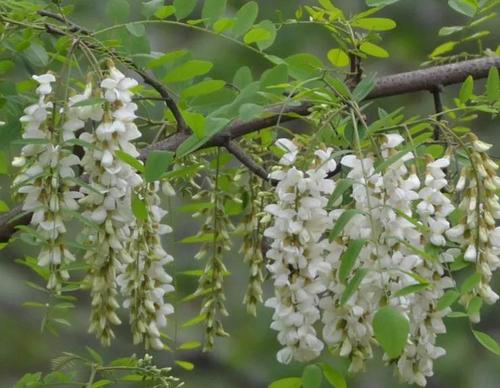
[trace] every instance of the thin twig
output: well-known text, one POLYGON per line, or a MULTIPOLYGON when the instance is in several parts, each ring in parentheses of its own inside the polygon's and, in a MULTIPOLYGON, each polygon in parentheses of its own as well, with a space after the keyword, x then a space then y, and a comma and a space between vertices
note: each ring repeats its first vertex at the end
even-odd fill
MULTIPOLYGON (((133 62, 129 60, 123 60, 129 67, 142 77, 143 81, 158 92, 165 103, 172 113, 177 123, 177 130, 180 132, 190 132, 189 126, 186 123, 178 106, 164 85, 155 78, 153 74, 142 69, 133 62)), ((44 10, 37 11, 40 16, 49 17, 62 23, 67 26, 69 32, 74 33, 78 32, 87 35, 91 35, 91 32, 76 24, 71 21, 67 20, 64 16, 44 10)), ((50 33, 60 35, 66 35, 66 33, 60 29, 50 24, 46 24, 46 30, 50 33)), ((113 56, 118 56, 114 52, 113 56)))
POLYGON ((234 142, 228 140, 224 145, 228 152, 229 152, 233 155, 245 166, 256 175, 266 181, 271 181, 267 172, 264 168, 260 166, 246 154, 244 150, 238 145, 234 142))

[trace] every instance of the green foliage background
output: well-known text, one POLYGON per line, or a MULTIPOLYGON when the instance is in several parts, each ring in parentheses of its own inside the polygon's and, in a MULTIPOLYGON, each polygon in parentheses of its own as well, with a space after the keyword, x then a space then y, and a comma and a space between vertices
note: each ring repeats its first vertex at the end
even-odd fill
MULTIPOLYGON (((118 330, 118 337, 111 348, 102 349, 92 335, 87 335, 88 313, 88 296, 83 294, 78 308, 67 315, 73 326, 61 329, 58 337, 39 330, 44 310, 22 307, 24 301, 40 300, 42 294, 26 286, 26 280, 38 281, 29 270, 13 261, 31 251, 19 241, 0 251, 0 387, 9 387, 27 371, 49 371, 50 360, 64 351, 81 352, 85 345, 95 348, 107 359, 144 352, 142 347, 132 347, 126 324, 118 330)), ((226 321, 226 329, 232 336, 228 339, 218 339, 214 352, 186 351, 175 355, 165 352, 154 354, 157 366, 171 365, 174 359, 188 360, 196 365, 192 373, 176 367, 175 374, 186 378, 188 387, 263 387, 278 377, 301 376, 303 365, 281 366, 275 359, 277 344, 274 331, 270 331, 271 311, 260 306, 257 319, 249 316, 241 303, 247 280, 247 271, 238 254, 236 241, 234 251, 225 258, 231 274, 226 283, 230 316, 226 321)), ((440 26, 464 23, 465 17, 451 10, 445 0, 406 0, 384 10, 381 14, 398 21, 397 29, 384 34, 384 46, 391 54, 390 60, 369 59, 362 64, 367 71, 385 75, 416 68, 443 39, 437 36, 440 26)), ((428 387, 497 388, 500 380, 499 358, 485 350, 472 338, 465 319, 449 319, 449 331, 439 339, 449 353, 436 362, 436 377, 430 381, 428 387)), ((247 65, 256 76, 270 65, 253 52, 215 36, 174 26, 150 26, 147 30, 152 50, 160 52, 189 48, 197 59, 206 59, 216 63, 212 73, 214 78, 229 79, 240 66, 247 65)), ((327 32, 313 25, 284 26, 270 52, 282 56, 303 52, 310 52, 322 58, 331 47, 331 40, 327 32)), ((168 219, 175 232, 166 238, 166 245, 175 258, 175 271, 193 270, 196 246, 173 243, 198 231, 199 222, 175 211, 168 219)), ((76 6, 72 19, 91 29, 114 24, 106 16, 105 9, 110 0, 62 1, 76 6)), ((383 99, 380 103, 387 111, 404 105, 406 115, 427 113, 433 109, 431 94, 422 92, 414 94, 383 99)), ((366 374, 349 380, 349 387, 397 387, 397 382, 380 361, 372 361, 366 374)), ((295 0, 259 1, 260 18, 292 17, 299 5, 312 2, 295 0)), ((500 338, 500 308, 485 307, 479 328, 496 338, 500 338)), ((477 130, 484 140, 495 144, 494 156, 500 154, 499 122, 483 121, 477 130)), ((178 328, 181 323, 198 314, 199 302, 194 301, 176 306, 177 312, 170 324, 178 328)), ((203 337, 203 327, 196 326, 188 329, 176 330, 178 343, 203 337)), ((334 2, 348 14, 358 12, 365 7, 363 0, 341 0, 334 2)), ((196 287, 196 279, 178 275, 177 285, 181 295, 189 295, 196 287)), ((33 70, 19 62, 12 79, 23 80, 33 70)), ((7 179, 0 175, 1 199, 10 204, 11 200, 7 179)), ((141 1, 130 1, 130 20, 140 20, 141 1)), ((492 33, 486 40, 494 48, 500 33, 492 21, 492 33)), ((449 103, 458 91, 458 87, 446 88, 444 104, 449 103)), ((338 359, 324 358, 328 362, 343 369, 347 366, 338 359)), ((228 6, 235 11, 246 2, 231 0, 228 6)), ((129 34, 128 45, 141 45, 140 41, 129 34)), ((178 197, 170 206, 175 210, 183 201, 178 197)), ((2 141, 10 136, 2 132, 2 141)))

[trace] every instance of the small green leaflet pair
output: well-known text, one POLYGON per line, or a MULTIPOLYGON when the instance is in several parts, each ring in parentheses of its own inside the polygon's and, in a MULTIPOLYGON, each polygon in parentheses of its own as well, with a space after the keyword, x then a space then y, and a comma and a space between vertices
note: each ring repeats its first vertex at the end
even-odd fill
POLYGON ((267 388, 319 388, 322 386, 323 378, 328 382, 330 387, 337 388, 347 388, 347 383, 342 373, 326 363, 320 363, 316 364, 312 364, 305 367, 301 377, 290 377, 277 380, 271 383, 267 388))

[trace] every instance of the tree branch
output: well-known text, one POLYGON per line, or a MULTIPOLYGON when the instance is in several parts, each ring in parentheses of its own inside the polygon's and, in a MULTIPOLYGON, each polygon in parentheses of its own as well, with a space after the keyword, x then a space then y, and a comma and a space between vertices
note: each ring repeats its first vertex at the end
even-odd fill
POLYGON ((223 146, 232 154, 245 166, 256 175, 266 181, 271 181, 266 170, 249 157, 241 147, 232 141, 228 141, 223 146))
POLYGON ((424 69, 391 75, 379 78, 374 89, 367 97, 369 99, 392 96, 426 90, 431 91, 440 85, 446 86, 463 82, 470 74, 475 79, 486 78, 491 67, 500 68, 500 56, 495 57, 487 57, 459 62, 452 64, 436 66, 424 69))

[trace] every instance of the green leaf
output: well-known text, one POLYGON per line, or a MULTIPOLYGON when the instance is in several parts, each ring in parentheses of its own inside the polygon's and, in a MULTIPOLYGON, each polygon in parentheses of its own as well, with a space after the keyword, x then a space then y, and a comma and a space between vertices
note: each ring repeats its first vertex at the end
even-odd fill
POLYGON ((137 37, 141 37, 144 36, 145 32, 145 27, 143 24, 139 23, 129 23, 125 25, 126 29, 133 35, 137 37))
POLYGON ((376 84, 375 78, 375 74, 371 74, 371 75, 362 79, 352 92, 353 97, 357 100, 355 101, 361 101, 372 91, 376 84))
POLYGON ((323 379, 322 372, 319 366, 313 364, 305 367, 302 376, 302 388, 320 388, 323 379))
POLYGON ((202 345, 201 344, 199 341, 192 341, 181 344, 178 348, 180 350, 190 350, 198 348, 202 345))
POLYGON ((349 209, 345 211, 342 214, 335 223, 334 227, 331 230, 329 234, 329 241, 332 241, 336 239, 340 234, 349 221, 355 216, 359 214, 363 214, 360 210, 354 209, 349 209))
POLYGON ((250 84, 253 80, 251 71, 249 67, 245 66, 243 66, 238 69, 233 78, 233 85, 237 87, 237 88, 241 90, 243 89, 250 84))
POLYGON ((327 57, 330 62, 333 65, 337 67, 342 67, 346 66, 350 64, 350 59, 348 55, 344 50, 336 48, 337 49, 332 49, 328 51, 327 56, 327 57))
POLYGON ((395 3, 399 1, 400 0, 365 0, 366 4, 370 7, 376 7, 389 5, 395 3))
POLYGON ((462 103, 466 103, 471 97, 473 93, 473 90, 474 82, 473 78, 470 74, 463 83, 460 90, 459 95, 459 99, 462 103))
POLYGON ((225 85, 225 81, 219 80, 204 80, 183 90, 182 96, 187 98, 199 96, 209 94, 214 92, 224 87, 225 85))
POLYGON ((155 150, 150 153, 145 164, 144 173, 144 177, 147 182, 152 182, 158 180, 171 164, 174 157, 174 153, 169 151, 161 151, 155 150))
POLYGON ((462 284, 460 287, 460 290, 461 294, 465 294, 469 292, 480 283, 481 279, 481 277, 480 273, 474 273, 468 277, 462 284))
POLYGON ((157 58, 151 60, 147 65, 148 68, 152 69, 160 66, 175 60, 181 58, 187 54, 188 54, 188 50, 184 49, 180 49, 182 50, 173 51, 162 55, 157 58))
POLYGON ((497 341, 487 334, 486 333, 475 330, 473 330, 473 333, 477 341, 487 349, 493 353, 500 356, 500 345, 496 342, 497 341))
POLYGON ((365 42, 361 44, 359 49, 366 54, 376 57, 383 58, 389 57, 389 53, 383 48, 375 44, 369 42, 365 42))
POLYGON ((299 377, 287 377, 289 378, 284 378, 273 382, 267 387, 269 388, 301 388, 302 383, 302 379, 299 377))
POLYGON ((206 26, 212 26, 219 17, 224 14, 226 7, 226 0, 205 0, 202 10, 202 19, 206 19, 204 22, 206 26))
POLYGON ((451 8, 460 13, 469 17, 471 17, 475 15, 478 7, 478 5, 476 0, 448 0, 448 4, 451 8))
POLYGON ((351 280, 347 285, 344 291, 340 300, 341 306, 344 306, 349 300, 354 293, 358 290, 359 286, 366 275, 368 274, 369 270, 366 268, 359 268, 355 273, 351 280))
POLYGON ((342 254, 340 258, 339 277, 342 282, 345 282, 349 276, 357 258, 366 241, 365 239, 355 239, 350 242, 346 250, 342 254))
POLYGON ((225 128, 225 127, 229 121, 228 119, 215 117, 207 117, 205 123, 205 127, 209 129, 204 137, 200 139, 195 133, 188 138, 176 149, 176 155, 179 159, 198 149, 211 139, 210 138, 225 128))
POLYGON ((88 346, 85 346, 85 348, 90 355, 91 355, 92 359, 98 363, 99 365, 103 365, 104 364, 104 360, 103 359, 99 354, 99 353, 92 348, 88 346))
POLYGON ((142 15, 143 15, 147 18, 149 18, 153 16, 156 10, 157 10, 164 5, 164 0, 152 0, 148 1, 144 1, 142 4, 142 15))
POLYGON ((186 81, 191 79, 197 76, 203 75, 209 72, 213 66, 211 62, 200 60, 190 60, 179 66, 175 68, 171 71, 163 78, 164 82, 169 83, 173 83, 186 81))
POLYGON ((406 345, 410 327, 409 322, 401 312, 395 308, 390 306, 385 306, 377 311, 373 319, 373 328, 375 337, 383 349, 391 359, 397 358, 403 351, 406 345))
POLYGON ((175 7, 171 5, 166 5, 168 6, 163 6, 159 8, 155 11, 154 16, 161 20, 165 19, 172 15, 176 12, 176 8, 175 7))
POLYGON ((173 5, 175 8, 175 13, 178 20, 183 19, 190 15, 192 13, 196 6, 198 0, 174 0, 173 5))
POLYGON ((136 195, 134 194, 132 197, 131 205, 133 213, 136 218, 141 221, 145 221, 147 219, 148 215, 148 211, 146 203, 140 198, 136 195))
POLYGON ((240 106, 239 111, 239 118, 244 122, 249 121, 255 118, 260 116, 264 110, 264 107, 261 106, 256 104, 250 103, 245 103, 240 106))
POLYGON ((253 27, 252 29, 245 34, 243 40, 246 44, 250 44, 262 41, 266 41, 272 37, 272 35, 270 31, 264 28, 260 27, 253 27))
POLYGON ((108 19, 115 23, 122 23, 127 21, 129 17, 130 8, 128 0, 108 0, 105 13, 108 19))
POLYGON ((308 53, 298 53, 285 58, 285 62, 289 68, 289 72, 290 76, 298 80, 304 80, 309 79, 315 77, 319 75, 322 68, 323 68, 323 64, 320 59, 313 55, 308 53))
POLYGON ((95 382, 89 387, 92 388, 98 388, 103 387, 109 385, 113 383, 111 380, 102 379, 95 382))
POLYGON ((323 371, 323 373, 326 379, 330 384, 332 387, 337 388, 347 388, 347 384, 343 375, 338 371, 328 364, 322 363, 320 365, 323 371))
POLYGON ((480 313, 480 310, 483 304, 483 302, 482 298, 478 296, 474 296, 468 303, 467 308, 467 313, 469 316, 473 316, 480 313))
POLYGON ((456 32, 462 31, 464 28, 464 26, 446 26, 448 27, 443 27, 439 30, 438 35, 441 36, 447 36, 452 34, 456 32))
POLYGON ((205 135, 205 118, 202 114, 195 112, 183 111, 183 115, 186 122, 193 132, 198 138, 203 138, 205 135))
POLYGON ((218 20, 213 24, 213 28, 214 32, 219 33, 221 33, 227 30, 232 28, 234 25, 234 20, 230 18, 225 17, 218 20))
POLYGON ((330 78, 328 81, 329 84, 339 95, 348 99, 352 97, 351 93, 349 89, 345 84, 344 82, 339 79, 335 78, 330 78))
POLYGON ((355 181, 347 178, 343 178, 339 180, 338 180, 336 184, 335 189, 328 200, 327 209, 331 209, 335 204, 340 197, 345 193, 345 191, 352 187, 352 186, 355 181))
POLYGON ((429 283, 418 283, 420 284, 416 284, 405 287, 401 289, 394 293, 394 297, 399 297, 415 293, 423 290, 429 287, 429 283))
POLYGON ((258 5, 255 1, 251 1, 245 3, 236 13, 234 20, 234 25, 232 31, 232 35, 236 37, 240 37, 244 34, 251 28, 257 17, 259 9, 258 5))
POLYGON ((458 42, 454 41, 450 41, 442 44, 435 48, 431 54, 429 55, 432 57, 436 57, 446 53, 452 51, 458 42))
POLYGON ((443 310, 448 307, 449 307, 459 298, 460 294, 458 291, 454 290, 447 290, 439 300, 437 304, 436 308, 438 311, 443 310))
POLYGON ((371 31, 385 31, 393 29, 396 27, 396 23, 392 19, 386 18, 360 18, 353 20, 352 25, 354 27, 360 28, 371 31))
POLYGON ((179 360, 175 360, 175 364, 176 364, 182 368, 186 370, 190 371, 194 369, 194 364, 190 362, 186 361, 179 360))
POLYGON ((46 67, 49 61, 49 57, 44 47, 39 44, 33 41, 28 48, 23 52, 26 58, 33 66, 38 67, 46 67))
POLYGON ((260 40, 256 42, 258 47, 260 50, 264 50, 268 48, 273 44, 277 34, 275 25, 272 21, 268 20, 262 20, 257 26, 258 28, 262 28, 267 30, 270 34, 269 38, 264 40, 260 40))
POLYGON ((214 234, 212 233, 202 233, 204 234, 190 236, 180 240, 180 243, 192 244, 193 243, 200 243, 209 242, 214 240, 214 234))
POLYGON ((491 67, 489 71, 487 80, 486 85, 486 94, 489 102, 494 103, 499 100, 500 96, 500 86, 499 73, 497 67, 491 67))
POLYGON ((194 326, 202 322, 206 319, 206 314, 201 314, 185 322, 181 325, 182 328, 186 328, 189 327, 194 326))
POLYGON ((6 212, 9 211, 9 207, 8 206, 4 201, 0 200, 0 213, 6 212))
POLYGON ((14 68, 14 62, 10 60, 0 60, 0 74, 4 74, 14 68))
POLYGON ((288 82, 288 66, 284 63, 283 63, 276 66, 275 67, 264 72, 261 77, 260 86, 261 90, 265 90, 270 87, 274 85, 282 84, 288 82))
POLYGON ((119 159, 128 164, 135 169, 140 172, 144 172, 144 166, 141 161, 127 153, 121 150, 117 150, 116 152, 115 150, 115 154, 118 158, 119 159))

